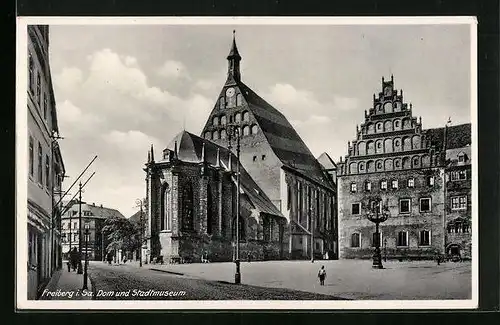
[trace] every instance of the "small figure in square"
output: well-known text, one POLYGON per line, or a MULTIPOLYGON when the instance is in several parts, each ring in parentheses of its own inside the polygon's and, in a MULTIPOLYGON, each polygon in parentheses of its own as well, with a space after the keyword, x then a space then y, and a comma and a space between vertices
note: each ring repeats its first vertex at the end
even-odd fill
POLYGON ((324 282, 326 277, 326 271, 324 267, 325 266, 321 266, 321 268, 318 273, 318 277, 320 281, 320 285, 324 286, 324 282))

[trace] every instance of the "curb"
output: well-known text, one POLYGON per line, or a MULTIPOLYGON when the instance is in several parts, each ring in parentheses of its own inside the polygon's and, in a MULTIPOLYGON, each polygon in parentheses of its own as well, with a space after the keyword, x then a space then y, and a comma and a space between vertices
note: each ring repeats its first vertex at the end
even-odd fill
POLYGON ((177 275, 183 276, 186 274, 178 272, 177 272, 166 270, 161 269, 157 268, 148 268, 151 270, 161 272, 177 275))

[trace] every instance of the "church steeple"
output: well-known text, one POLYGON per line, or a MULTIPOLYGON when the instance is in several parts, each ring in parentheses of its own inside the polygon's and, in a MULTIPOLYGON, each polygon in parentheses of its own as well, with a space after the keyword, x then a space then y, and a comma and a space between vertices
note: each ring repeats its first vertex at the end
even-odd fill
POLYGON ((235 81, 241 81, 240 66, 241 57, 239 54, 236 43, 235 38, 235 30, 233 30, 233 40, 231 49, 229 55, 227 56, 228 64, 228 77, 232 76, 235 81))

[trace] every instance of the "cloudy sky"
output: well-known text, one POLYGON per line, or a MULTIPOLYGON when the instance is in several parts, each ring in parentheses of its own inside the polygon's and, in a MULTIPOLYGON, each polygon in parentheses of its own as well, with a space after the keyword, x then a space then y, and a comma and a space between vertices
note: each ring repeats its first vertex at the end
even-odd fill
POLYGON ((404 90, 405 101, 412 103, 414 115, 422 117, 424 128, 443 126, 450 115, 454 124, 470 123, 470 34, 468 25, 316 26, 159 26, 64 26, 50 25, 50 60, 61 135, 65 138, 61 143, 67 174, 67 187, 94 156, 99 155, 90 171, 96 171, 83 196, 85 201, 116 208, 127 217, 134 213, 135 199, 145 196, 144 165, 150 145, 154 144, 157 158, 173 136, 184 129, 199 135, 226 78, 226 57, 230 49, 232 30, 236 30, 237 43, 242 59, 242 81, 286 115, 316 157, 326 150, 335 160, 346 153, 347 142, 354 138, 356 125, 363 122, 364 110, 371 106, 373 93, 381 91, 381 78, 393 74, 396 88, 404 90))

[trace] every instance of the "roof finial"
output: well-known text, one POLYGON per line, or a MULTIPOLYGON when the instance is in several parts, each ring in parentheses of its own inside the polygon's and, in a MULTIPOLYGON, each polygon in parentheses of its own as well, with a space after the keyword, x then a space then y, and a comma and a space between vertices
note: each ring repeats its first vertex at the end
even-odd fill
POLYGON ((151 157, 150 157, 152 162, 154 162, 154 153, 153 144, 151 144, 151 150, 150 148, 151 152, 151 157))
POLYGON ((151 151, 148 151, 147 162, 147 163, 151 162, 151 151))
POLYGON ((178 150, 177 145, 177 141, 175 141, 174 144, 174 159, 177 159, 178 157, 178 152, 177 152, 178 150))
POLYGON ((393 80, 394 78, 392 72, 391 75, 391 82, 395 81, 393 80))
POLYGON ((202 146, 201 161, 201 162, 205 162, 205 142, 203 142, 202 146))

